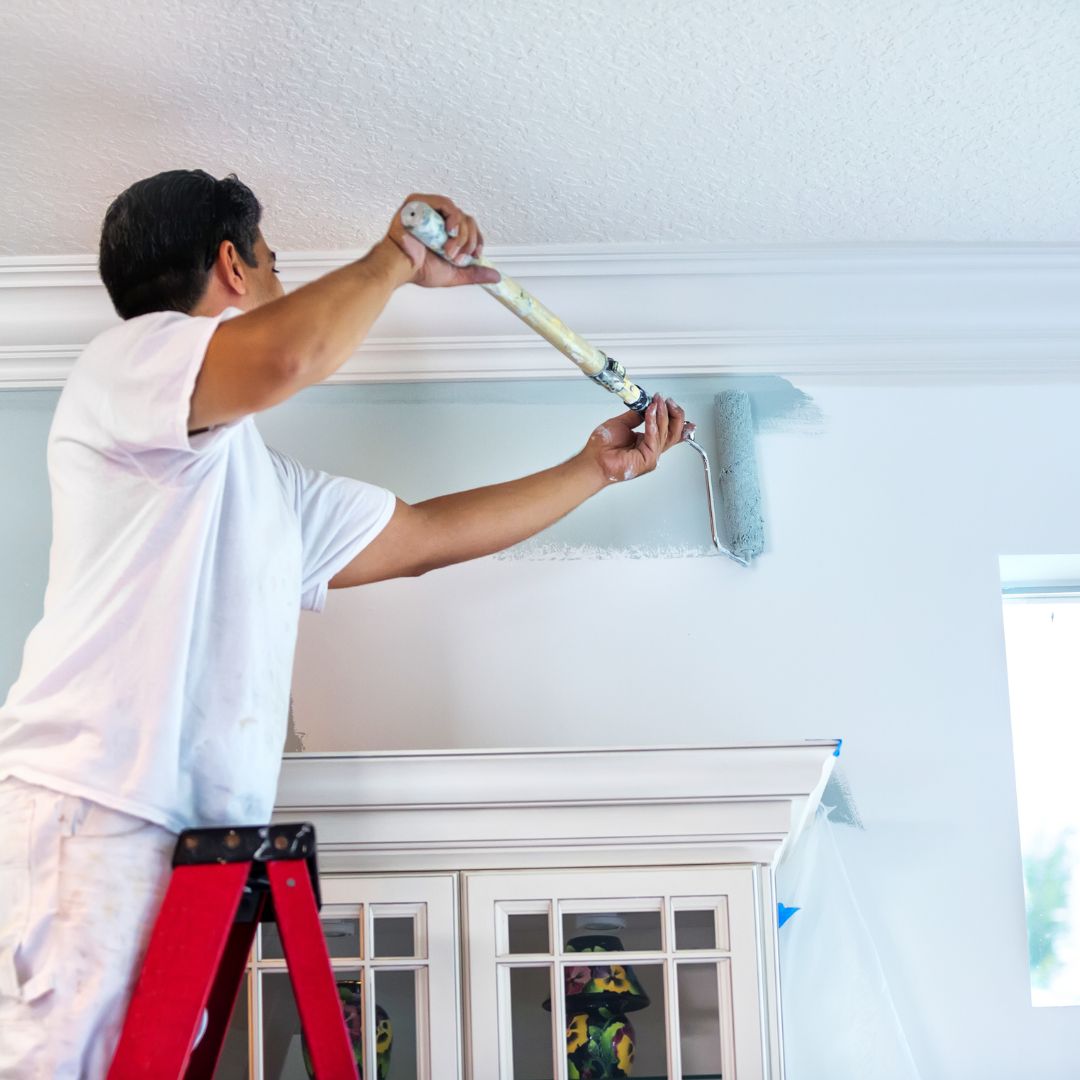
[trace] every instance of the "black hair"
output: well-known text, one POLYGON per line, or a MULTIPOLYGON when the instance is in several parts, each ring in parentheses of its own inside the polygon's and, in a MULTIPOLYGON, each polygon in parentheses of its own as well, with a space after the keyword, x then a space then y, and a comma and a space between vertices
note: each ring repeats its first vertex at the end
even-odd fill
POLYGON ((115 199, 108 208, 102 226, 99 257, 99 270, 117 313, 124 319, 160 310, 192 311, 203 295, 222 240, 231 240, 246 265, 257 266, 255 246, 262 209, 257 197, 233 174, 219 180, 200 170, 172 170, 135 182, 115 199))

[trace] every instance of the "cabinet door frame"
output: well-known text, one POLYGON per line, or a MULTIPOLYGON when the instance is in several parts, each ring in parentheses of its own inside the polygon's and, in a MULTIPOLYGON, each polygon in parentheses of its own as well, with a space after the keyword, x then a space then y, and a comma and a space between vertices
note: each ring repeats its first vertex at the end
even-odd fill
MULTIPOLYGON (((694 866, 559 869, 463 872, 462 878, 465 984, 467 1078, 471 1080, 509 1080, 506 995, 499 993, 499 968, 548 965, 553 972, 583 955, 557 951, 560 902, 597 901, 599 911, 654 909, 658 900, 664 913, 661 952, 626 952, 627 963, 661 960, 664 965, 668 1071, 670 1077, 681 1076, 680 1047, 670 1033, 678 1030, 678 1001, 676 963, 716 959, 721 965, 720 991, 723 1073, 725 1080, 765 1080, 773 1075, 770 1046, 773 1011, 766 974, 767 952, 760 867, 749 865, 706 865, 694 866), (673 901, 690 897, 726 899, 729 940, 726 949, 687 952, 675 950, 673 901), (512 964, 498 949, 504 910, 550 902, 551 953, 515 956, 512 964)), ((567 1080, 565 1045, 554 1016, 565 1016, 565 996, 561 978, 553 979, 553 1078, 567 1080)))
MULTIPOLYGON (((323 906, 319 916, 324 919, 362 909, 362 958, 358 961, 331 960, 335 967, 362 971, 365 988, 372 986, 380 971, 416 970, 416 992, 417 1080, 462 1080, 461 1002, 459 881, 456 872, 429 874, 379 874, 355 873, 319 875, 323 906), (414 958, 377 958, 373 956, 373 919, 425 911, 414 958)), ((266 1075, 263 1051, 263 992, 259 981, 264 973, 288 970, 284 960, 257 957, 254 948, 248 964, 249 1069, 252 1080, 261 1080, 266 1075)), ((373 1060, 375 1021, 375 994, 364 993, 365 1060, 373 1060)))

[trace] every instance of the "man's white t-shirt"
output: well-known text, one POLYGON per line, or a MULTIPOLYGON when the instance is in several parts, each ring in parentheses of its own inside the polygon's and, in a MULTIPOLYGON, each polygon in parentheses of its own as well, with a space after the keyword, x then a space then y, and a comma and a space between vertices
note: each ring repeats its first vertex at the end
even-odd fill
POLYGON ((266 823, 271 815, 285 737, 293 658, 300 609, 322 610, 328 581, 382 531, 394 511, 395 497, 381 487, 313 471, 266 447, 251 417, 188 437, 190 398, 208 345, 219 322, 240 312, 230 309, 214 319, 163 311, 132 319, 96 337, 74 366, 57 406, 47 446, 54 529, 43 617, 26 642, 21 672, 0 712, 0 778, 10 776, 106 805, 178 831, 188 827, 266 823))

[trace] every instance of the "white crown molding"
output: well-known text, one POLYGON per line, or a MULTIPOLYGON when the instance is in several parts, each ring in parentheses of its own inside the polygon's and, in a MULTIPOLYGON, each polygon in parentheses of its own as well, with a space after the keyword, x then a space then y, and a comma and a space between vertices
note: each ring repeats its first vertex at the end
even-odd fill
MULTIPOLYGON (((1076 380, 1080 373, 1080 244, 944 244, 936 245, 844 245, 738 248, 655 247, 630 245, 490 249, 489 255, 505 272, 519 279, 565 320, 639 376, 686 374, 773 374, 825 378, 996 381, 1076 380)), ((409 287, 396 294, 365 343, 332 378, 332 382, 367 382, 575 377, 573 366, 478 289, 426 291, 409 287)), ((85 343, 116 320, 91 258, 82 256, 0 258, 0 388, 59 386, 85 343)), ((289 252, 278 259, 287 288, 297 287, 363 254, 358 252, 289 252)))
POLYGON ((835 762, 836 741, 725 747, 673 747, 570 750, 403 752, 285 755, 274 812, 276 820, 311 820, 317 828, 321 864, 336 870, 390 869, 489 868, 518 865, 527 853, 529 865, 643 864, 681 862, 754 862, 772 866, 813 813, 835 762))

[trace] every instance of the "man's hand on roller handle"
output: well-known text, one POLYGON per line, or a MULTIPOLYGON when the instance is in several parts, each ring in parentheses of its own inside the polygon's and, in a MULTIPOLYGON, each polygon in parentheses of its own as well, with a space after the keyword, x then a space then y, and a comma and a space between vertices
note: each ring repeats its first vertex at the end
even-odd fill
MULTIPOLYGON (((660 456, 694 430, 694 425, 685 422, 684 410, 669 398, 654 395, 644 415, 629 410, 596 427, 581 454, 594 461, 605 485, 632 479, 655 470, 660 456)), ((445 258, 433 252, 406 230, 401 222, 401 208, 396 212, 383 242, 395 245, 411 263, 413 270, 412 283, 427 287, 443 287, 497 283, 500 278, 498 271, 486 267, 458 265, 483 255, 484 239, 475 218, 465 213, 449 197, 415 193, 408 196, 402 206, 417 200, 427 203, 444 218, 449 239, 444 248, 445 258)))

